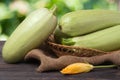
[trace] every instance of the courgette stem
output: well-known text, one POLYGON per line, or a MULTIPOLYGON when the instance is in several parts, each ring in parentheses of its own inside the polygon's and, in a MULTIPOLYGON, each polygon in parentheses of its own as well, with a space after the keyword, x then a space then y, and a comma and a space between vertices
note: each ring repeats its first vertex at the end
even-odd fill
POLYGON ((73 38, 67 38, 69 39, 63 38, 62 39, 62 44, 66 45, 70 45, 68 46, 73 45, 76 43, 71 39, 73 38))
POLYGON ((50 8, 50 12, 53 12, 51 13, 56 14, 57 7, 58 6, 54 5, 50 8))

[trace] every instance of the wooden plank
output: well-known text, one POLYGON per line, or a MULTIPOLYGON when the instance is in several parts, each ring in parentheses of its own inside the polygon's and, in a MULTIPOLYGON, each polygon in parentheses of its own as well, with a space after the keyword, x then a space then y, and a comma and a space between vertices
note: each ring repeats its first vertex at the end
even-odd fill
POLYGON ((0 42, 0 80, 120 80, 120 70, 115 68, 99 69, 95 69, 92 71, 88 73, 84 73, 75 75, 63 75, 58 71, 53 71, 41 73, 36 72, 35 70, 38 66, 40 64, 36 61, 31 62, 27 63, 29 62, 23 62, 16 64, 8 64, 3 61, 1 54, 1 52, 4 42, 0 42))

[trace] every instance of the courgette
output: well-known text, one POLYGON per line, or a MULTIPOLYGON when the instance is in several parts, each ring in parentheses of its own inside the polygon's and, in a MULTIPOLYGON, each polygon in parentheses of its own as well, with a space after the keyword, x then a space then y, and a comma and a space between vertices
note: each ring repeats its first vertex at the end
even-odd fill
POLYGON ((15 30, 11 35, 7 41, 6 41, 4 46, 2 50, 2 56, 5 62, 10 63, 14 63, 22 61, 24 57, 27 53, 28 52, 33 49, 38 47, 47 39, 49 35, 53 32, 57 25, 57 21, 56 16, 53 15, 54 10, 54 8, 52 12, 52 10, 48 10, 47 8, 42 8, 37 10, 36 10, 29 14, 26 18, 15 30))

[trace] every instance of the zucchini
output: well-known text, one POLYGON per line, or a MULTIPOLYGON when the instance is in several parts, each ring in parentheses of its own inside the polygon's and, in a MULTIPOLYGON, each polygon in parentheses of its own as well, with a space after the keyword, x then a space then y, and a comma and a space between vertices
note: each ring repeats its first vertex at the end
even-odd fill
POLYGON ((53 13, 55 10, 54 8, 52 12, 52 10, 48 10, 47 8, 42 8, 37 10, 36 10, 29 14, 26 18, 15 30, 11 35, 7 41, 6 41, 4 46, 2 50, 2 56, 5 62, 10 63, 14 63, 22 61, 25 55, 31 50, 40 46, 44 41, 45 40, 47 39, 49 35, 53 32, 57 25, 57 21, 56 16, 53 15, 53 13))
POLYGON ((120 25, 117 25, 115 26, 101 30, 100 31, 94 32, 93 33, 82 36, 75 37, 69 38, 63 38, 61 43, 65 45, 74 46, 89 48, 98 49, 98 50, 107 51, 112 51, 120 49, 120 36, 119 38, 120 34, 120 25))
POLYGON ((97 31, 103 29, 113 26, 120 24, 120 13, 119 11, 103 10, 80 10, 78 11, 70 12, 61 17, 59 24, 61 26, 59 27, 63 33, 69 36, 80 36, 85 34, 89 34, 89 33, 97 31))

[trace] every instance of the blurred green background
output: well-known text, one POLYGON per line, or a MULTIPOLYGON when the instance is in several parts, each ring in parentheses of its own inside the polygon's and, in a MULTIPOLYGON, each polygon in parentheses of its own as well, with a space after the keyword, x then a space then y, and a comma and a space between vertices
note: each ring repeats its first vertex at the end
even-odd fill
POLYGON ((56 4, 58 8, 56 13, 56 17, 57 16, 59 20, 61 16, 68 12, 77 10, 86 9, 100 9, 115 10, 119 10, 119 2, 120 4, 119 0, 0 0, 0 40, 7 40, 8 38, 15 29, 26 16, 31 12, 36 9, 44 7, 50 8, 55 4, 56 4))

